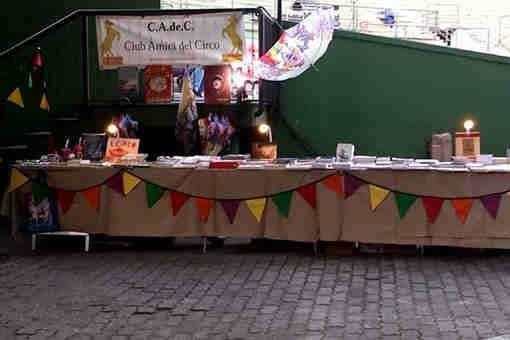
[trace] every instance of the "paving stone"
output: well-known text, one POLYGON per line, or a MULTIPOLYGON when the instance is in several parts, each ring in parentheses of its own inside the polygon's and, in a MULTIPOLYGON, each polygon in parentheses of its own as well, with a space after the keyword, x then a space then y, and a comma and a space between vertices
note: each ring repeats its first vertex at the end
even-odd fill
POLYGON ((140 252, 128 250, 74 255, 59 253, 8 259, 0 264, 0 339, 99 339, 127 338, 131 340, 154 339, 303 339, 307 338, 340 339, 484 339, 510 333, 510 272, 507 265, 510 255, 457 257, 418 257, 371 256, 312 258, 306 253, 287 253, 211 252, 205 256, 186 249, 140 252))

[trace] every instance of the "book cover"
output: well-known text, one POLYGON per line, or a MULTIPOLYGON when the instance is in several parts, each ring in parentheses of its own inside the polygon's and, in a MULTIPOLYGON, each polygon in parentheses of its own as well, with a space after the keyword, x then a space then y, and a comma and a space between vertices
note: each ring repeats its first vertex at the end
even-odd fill
POLYGON ((140 140, 133 138, 112 138, 112 137, 108 139, 107 144, 105 156, 105 161, 115 162, 120 160, 124 156, 131 154, 138 154, 140 140))
POLYGON ((213 66, 204 66, 205 71, 204 88, 205 104, 219 104, 230 103, 231 97, 231 67, 228 65, 217 65, 213 66))
POLYGON ((120 97, 126 96, 130 98, 134 98, 138 97, 139 93, 138 70, 136 67, 120 67, 118 70, 118 88, 120 97))
POLYGON ((156 103, 170 103, 172 99, 172 67, 167 65, 148 65, 145 70, 145 100, 147 104, 156 103))

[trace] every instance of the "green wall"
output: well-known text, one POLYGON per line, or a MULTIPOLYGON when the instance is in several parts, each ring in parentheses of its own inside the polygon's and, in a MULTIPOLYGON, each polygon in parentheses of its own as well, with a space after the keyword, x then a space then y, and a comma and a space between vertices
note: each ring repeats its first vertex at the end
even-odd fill
MULTIPOLYGON (((79 20, 64 27, 35 44, 6 59, 0 60, 0 96, 6 98, 13 89, 20 85, 26 108, 21 109, 9 103, 3 104, 0 117, 0 144, 11 144, 19 140, 22 133, 28 130, 44 130, 52 127, 52 116, 64 116, 77 113, 80 109, 82 90, 81 26, 79 20), (39 109, 40 92, 28 88, 27 83, 30 60, 33 49, 36 45, 41 45, 45 58, 45 64, 48 82, 48 95, 51 108, 51 114, 39 109)), ((0 51, 8 47, 76 9, 94 9, 159 8, 159 0, 91 0, 87 1, 69 0, 36 2, 10 1, 3 4, 0 26, 0 51)), ((115 86, 112 73, 98 75, 96 70, 97 60, 92 57, 96 54, 91 53, 91 82, 93 95, 100 93, 101 88, 115 86)), ((95 45, 95 30, 92 17, 90 19, 90 45, 92 53, 95 45)))
POLYGON ((510 144, 510 59, 416 43, 346 32, 337 31, 325 56, 316 64, 318 71, 312 68, 299 77, 282 84, 280 115, 274 117, 274 128, 281 156, 307 155, 305 146, 309 146, 313 153, 323 155, 334 155, 336 142, 348 142, 356 144, 356 154, 407 156, 427 156, 427 143, 433 133, 459 131, 466 116, 474 118, 482 135, 482 152, 504 155, 510 144))

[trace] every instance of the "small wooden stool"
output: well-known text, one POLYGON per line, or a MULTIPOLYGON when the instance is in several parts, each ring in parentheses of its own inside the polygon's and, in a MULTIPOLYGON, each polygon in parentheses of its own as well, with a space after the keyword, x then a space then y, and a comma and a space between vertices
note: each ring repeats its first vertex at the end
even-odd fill
POLYGON ((89 252, 90 239, 89 234, 84 232, 64 231, 58 231, 54 232, 48 232, 36 233, 32 234, 32 251, 36 251, 36 244, 37 236, 72 236, 85 237, 85 252, 89 252))

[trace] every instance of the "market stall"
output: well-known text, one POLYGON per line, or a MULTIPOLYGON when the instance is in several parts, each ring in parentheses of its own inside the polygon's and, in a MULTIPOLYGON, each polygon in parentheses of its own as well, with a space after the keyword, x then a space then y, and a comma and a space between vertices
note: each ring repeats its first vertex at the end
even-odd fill
MULTIPOLYGON (((257 237, 301 241, 354 241, 366 243, 433 245, 490 248, 510 248, 510 199, 508 195, 510 174, 501 170, 471 171, 368 169, 337 170, 333 169, 278 167, 259 169, 240 168, 226 169, 164 167, 155 166, 139 168, 119 167, 52 167, 46 169, 48 190, 43 190, 58 201, 58 214, 61 229, 116 236, 220 236, 257 237)), ((14 189, 4 197, 3 212, 11 217, 14 235, 23 224, 26 214, 24 201, 37 183, 39 169, 31 167, 16 167, 13 171, 16 183, 14 189)))

